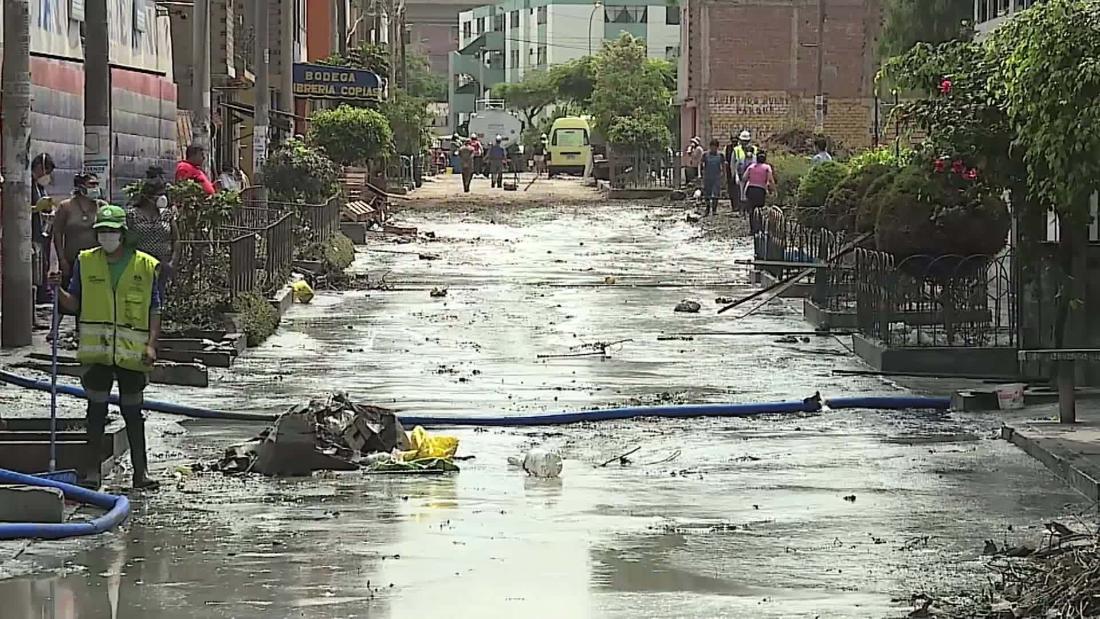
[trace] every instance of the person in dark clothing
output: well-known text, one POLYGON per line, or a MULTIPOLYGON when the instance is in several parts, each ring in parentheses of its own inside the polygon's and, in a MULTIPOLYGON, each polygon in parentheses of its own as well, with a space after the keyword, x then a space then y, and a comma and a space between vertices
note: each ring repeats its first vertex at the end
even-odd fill
POLYGON ((721 181, 725 166, 725 156, 719 152, 719 143, 717 139, 712 139, 709 144, 709 150, 703 155, 700 165, 703 178, 703 197, 706 201, 707 206, 705 216, 717 214, 717 206, 721 191, 721 181))
POLYGON ((491 187, 496 188, 503 188, 503 166, 506 155, 506 151, 502 144, 502 136, 497 135, 493 144, 488 150, 486 154, 486 158, 488 162, 491 182, 491 187))
POLYGON ((471 183, 474 173, 474 152, 471 143, 472 139, 467 139, 465 143, 457 150, 461 171, 463 190, 466 193, 470 193, 471 183))

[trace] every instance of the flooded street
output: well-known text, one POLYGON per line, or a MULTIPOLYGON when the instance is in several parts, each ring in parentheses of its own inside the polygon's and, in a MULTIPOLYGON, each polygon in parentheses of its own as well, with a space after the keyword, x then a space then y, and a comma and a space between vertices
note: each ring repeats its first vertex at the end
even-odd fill
MULTIPOLYGON (((445 430, 461 439, 459 455, 474 455, 456 476, 369 476, 358 472, 279 480, 183 474, 159 493, 136 498, 130 523, 96 539, 0 547, 0 618, 70 619, 336 617, 905 617, 911 593, 948 592, 986 581, 981 542, 1035 534, 1034 524, 1081 508, 1077 496, 1027 455, 996 437, 996 414, 972 415, 923 411, 842 411, 734 419, 644 420, 548 428, 445 430), (560 450, 566 460, 561 480, 531 480, 505 460, 534 445, 560 450), (628 462, 599 465, 637 447, 628 462)), ((421 203, 399 219, 437 237, 403 245, 379 238, 359 251, 354 269, 391 283, 396 289, 319 294, 311 305, 293 307, 276 335, 225 370, 212 370, 208 390, 153 386, 146 397, 229 410, 274 412, 334 390, 409 414, 478 416, 567 411, 636 403, 762 402, 822 395, 903 394, 904 389, 876 377, 834 376, 833 369, 862 369, 846 348, 850 338, 818 337, 795 344, 777 343, 775 335, 667 336, 680 333, 808 330, 798 301, 777 302, 743 319, 715 313, 717 297, 738 298, 750 292, 750 240, 709 240, 684 219, 684 207, 612 203, 434 210, 421 203), (606 356, 575 356, 584 344, 616 342, 606 356), (672 312, 683 298, 703 304, 699 315, 672 312)), ((150 424, 162 433, 153 450, 154 473, 162 478, 257 432, 255 424, 180 421, 154 412, 150 424)), ((4 390, 4 406, 42 407, 49 397, 4 390)))

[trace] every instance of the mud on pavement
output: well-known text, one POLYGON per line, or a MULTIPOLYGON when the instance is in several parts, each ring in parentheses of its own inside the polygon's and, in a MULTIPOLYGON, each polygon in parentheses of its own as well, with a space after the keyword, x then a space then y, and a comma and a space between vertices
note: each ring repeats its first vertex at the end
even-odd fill
MULTIPOLYGON (((355 472, 286 479, 183 474, 162 493, 136 498, 133 520, 118 532, 76 543, 31 543, 15 561, 1 554, 0 596, 14 617, 403 617, 445 614, 456 617, 904 617, 913 591, 957 590, 986 582, 980 540, 1030 528, 1080 505, 1042 466, 995 437, 994 418, 925 411, 849 411, 718 420, 643 420, 551 428, 458 429, 459 453, 474 456, 456 476, 378 479, 355 472), (531 446, 560 450, 566 460, 560 480, 532 480, 506 462, 531 446)), ((484 209, 456 217, 454 209, 415 208, 402 213, 403 222, 436 234, 407 244, 408 255, 359 249, 355 270, 389 274, 396 290, 326 294, 292 310, 277 334, 202 391, 155 386, 148 397, 237 410, 273 412, 326 391, 345 390, 358 400, 414 414, 475 416, 586 409, 635 402, 745 402, 799 399, 811 394, 897 394, 900 387, 875 378, 833 375, 832 370, 861 367, 834 337, 780 344, 775 336, 658 338, 681 332, 807 330, 794 303, 780 301, 741 321, 715 315, 715 298, 740 296, 750 289, 749 272, 733 260, 751 256, 750 242, 709 239, 685 219, 684 205, 575 204, 511 208, 506 219, 484 209), (612 343, 603 354, 551 357, 594 343, 612 343), (697 315, 672 311, 685 298, 702 304, 697 315), (431 297, 432 288, 447 288, 446 297, 431 297)), ((168 431, 154 447, 155 472, 162 476, 254 434, 257 428, 237 423, 185 422, 153 415, 153 425, 168 431)), ((0 391, 29 410, 44 400, 0 391)))

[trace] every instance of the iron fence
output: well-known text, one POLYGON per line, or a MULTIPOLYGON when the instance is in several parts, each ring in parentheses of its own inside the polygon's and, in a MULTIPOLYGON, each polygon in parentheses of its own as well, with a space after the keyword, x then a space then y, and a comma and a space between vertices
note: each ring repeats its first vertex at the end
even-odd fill
POLYGON ((863 335, 880 341, 889 347, 1015 347, 1017 335, 1017 306, 1011 278, 1011 252, 1007 251, 995 256, 915 256, 899 260, 888 254, 860 248, 855 253, 856 311, 858 328, 863 335))
POLYGON ((254 235, 255 241, 255 263, 256 267, 255 282, 262 293, 270 293, 283 285, 289 276, 294 252, 295 239, 293 222, 295 214, 284 205, 273 203, 276 208, 242 207, 234 210, 227 229, 254 235))
MULTIPOLYGON (((784 214, 781 209, 773 206, 755 210, 750 216, 754 220, 750 223, 758 232, 753 236, 756 259, 780 264, 763 265, 759 268, 779 279, 784 279, 805 270, 809 265, 826 263, 839 252, 845 241, 844 236, 823 228, 810 228, 803 226, 784 214)), ((818 275, 833 269, 816 269, 808 279, 801 280, 815 282, 823 298, 831 293, 827 285, 832 281, 832 275, 822 278, 818 275)))
POLYGON ((206 296, 228 306, 240 294, 253 291, 255 286, 255 235, 227 229, 217 229, 212 238, 197 240, 180 240, 180 267, 173 275, 171 283, 174 294, 206 296))
POLYGON ((637 151, 622 151, 612 148, 608 148, 608 176, 611 187, 615 189, 648 189, 675 188, 677 184, 675 166, 670 156, 666 154, 637 151))
POLYGON ((304 242, 324 242, 337 232, 339 228, 341 209, 341 200, 339 196, 334 196, 323 204, 317 205, 296 205, 300 218, 299 222, 304 242))

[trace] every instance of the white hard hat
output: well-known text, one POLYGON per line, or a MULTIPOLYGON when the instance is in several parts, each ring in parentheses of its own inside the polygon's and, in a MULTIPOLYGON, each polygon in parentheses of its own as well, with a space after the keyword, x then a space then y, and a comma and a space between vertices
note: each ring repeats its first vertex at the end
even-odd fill
POLYGON ((748 130, 744 130, 740 133, 739 138, 740 140, 747 141, 751 140, 751 134, 748 130))
POLYGON ((497 134, 495 137, 495 140, 498 141, 502 141, 503 137, 501 135, 497 134))

